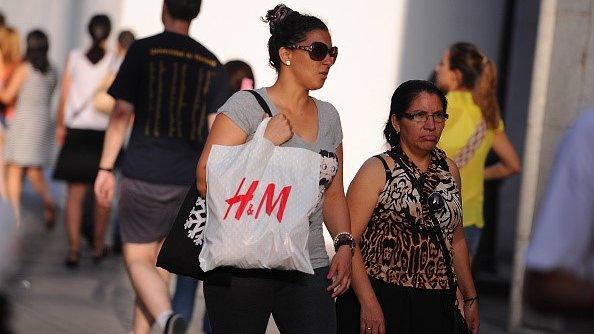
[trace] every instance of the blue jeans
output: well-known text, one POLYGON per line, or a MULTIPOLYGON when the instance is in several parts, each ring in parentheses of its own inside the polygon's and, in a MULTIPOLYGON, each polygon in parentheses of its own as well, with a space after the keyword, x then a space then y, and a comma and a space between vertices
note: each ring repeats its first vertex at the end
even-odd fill
POLYGON ((475 256, 478 250, 479 245, 482 233, 482 229, 475 226, 471 226, 467 227, 464 227, 464 232, 468 247, 469 253, 471 260, 475 256))
MULTIPOLYGON (((182 315, 189 325, 191 321, 194 307, 195 296, 198 285, 198 281, 196 279, 178 274, 177 279, 176 287, 172 303, 173 312, 182 315)), ((206 333, 211 333, 208 317, 206 311, 203 318, 203 331, 206 333)))

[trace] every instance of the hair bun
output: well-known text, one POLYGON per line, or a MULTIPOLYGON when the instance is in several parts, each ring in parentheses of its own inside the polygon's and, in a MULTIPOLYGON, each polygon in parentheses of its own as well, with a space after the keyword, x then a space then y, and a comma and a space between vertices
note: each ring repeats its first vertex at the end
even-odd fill
POLYGON ((261 19, 265 22, 269 23, 270 29, 270 33, 273 34, 285 19, 291 14, 295 12, 295 11, 283 4, 278 4, 274 9, 267 11, 266 16, 261 19))

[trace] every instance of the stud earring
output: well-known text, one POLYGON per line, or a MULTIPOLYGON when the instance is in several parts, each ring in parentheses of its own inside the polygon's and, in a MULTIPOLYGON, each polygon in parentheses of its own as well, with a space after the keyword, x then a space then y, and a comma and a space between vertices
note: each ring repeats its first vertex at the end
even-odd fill
POLYGON ((287 60, 285 64, 288 66, 292 65, 291 64, 290 60, 287 60))

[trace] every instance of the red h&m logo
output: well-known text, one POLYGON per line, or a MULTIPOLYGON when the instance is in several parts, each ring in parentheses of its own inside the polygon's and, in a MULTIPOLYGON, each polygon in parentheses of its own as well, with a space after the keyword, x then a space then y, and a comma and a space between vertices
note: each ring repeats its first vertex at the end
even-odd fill
POLYGON ((254 215, 255 220, 259 218, 263 206, 267 215, 271 216, 276 207, 278 206, 276 217, 279 223, 283 220, 287 202, 293 186, 286 186, 281 189, 275 200, 275 195, 276 185, 273 183, 269 183, 266 188, 262 197, 259 202, 257 209, 255 213, 253 209, 254 205, 252 201, 254 197, 254 194, 260 182, 259 180, 254 180, 244 194, 240 194, 246 178, 243 178, 234 196, 225 200, 228 205, 223 219, 226 220, 233 206, 238 204, 237 210, 234 216, 236 220, 240 220, 244 213, 250 216, 254 215))

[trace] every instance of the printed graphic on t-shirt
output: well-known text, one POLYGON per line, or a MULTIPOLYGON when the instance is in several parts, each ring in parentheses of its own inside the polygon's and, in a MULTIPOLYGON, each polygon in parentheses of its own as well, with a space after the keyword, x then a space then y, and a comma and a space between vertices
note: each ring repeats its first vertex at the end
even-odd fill
POLYGON ((205 137, 207 117, 206 103, 212 79, 215 73, 216 61, 192 52, 167 48, 153 48, 149 50, 148 101, 147 109, 148 113, 144 125, 144 135, 155 137, 166 136, 172 138, 184 138, 194 141, 205 137), (208 66, 199 66, 196 82, 196 75, 188 75, 189 67, 195 67, 195 61, 208 66), (162 59, 164 55, 179 59, 180 60, 162 59), (185 110, 189 111, 189 116, 184 113, 185 110))
POLYGON ((319 153, 322 158, 320 169, 319 194, 318 202, 316 206, 312 212, 316 211, 321 207, 322 203, 323 196, 326 190, 330 185, 338 170, 338 159, 336 153, 327 151, 322 149, 319 153))

